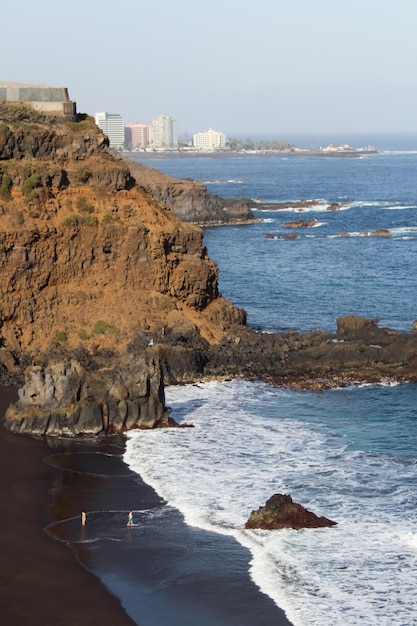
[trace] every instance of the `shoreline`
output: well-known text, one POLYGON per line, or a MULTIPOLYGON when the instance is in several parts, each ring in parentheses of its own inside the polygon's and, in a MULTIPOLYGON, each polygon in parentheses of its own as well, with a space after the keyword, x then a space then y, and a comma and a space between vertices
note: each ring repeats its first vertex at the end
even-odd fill
POLYGON ((335 150, 333 151, 301 149, 291 150, 269 150, 264 151, 260 150, 252 151, 214 151, 210 152, 179 150, 165 151, 157 151, 153 152, 149 151, 137 152, 125 150, 121 151, 117 151, 125 157, 128 155, 131 160, 135 156, 152 159, 177 158, 189 157, 194 158, 205 157, 223 159, 231 157, 249 157, 266 156, 286 158, 299 157, 318 157, 341 158, 359 158, 369 156, 374 156, 380 154, 379 150, 359 149, 352 148, 351 150, 335 150))
MULTIPOLYGON (((48 453, 48 448, 44 442, 27 435, 14 435, 0 426, 0 470, 1 480, 0 495, 2 503, 0 514, 2 565, 2 584, 0 588, 0 621, 8 626, 21 626, 25 623, 34 626, 43 626, 48 623, 60 626, 75 624, 86 626, 115 626, 133 626, 134 622, 127 616, 118 599, 106 591, 101 582, 80 566, 66 545, 61 545, 45 533, 44 529, 51 520, 48 501, 48 491, 52 486, 53 470, 42 460, 48 453)), ((1 387, 0 392, 0 416, 17 394, 16 389, 1 387)))
MULTIPOLYGON (((122 459, 125 443, 123 438, 50 440, 50 444, 26 435, 15 435, 0 426, 1 494, 4 505, 1 511, 3 570, 7 572, 0 593, 0 619, 8 626, 20 626, 30 618, 31 626, 79 624, 83 626, 132 626, 136 624, 152 626, 194 626, 196 622, 204 626, 250 626, 259 614, 258 625, 291 626, 284 613, 254 585, 248 574, 250 555, 239 544, 230 538, 186 526, 180 513, 165 504, 153 490, 125 465, 122 459), (127 510, 134 508, 140 528, 126 529, 127 510), (80 521, 81 510, 87 510, 87 525, 82 527, 80 521)), ((16 394, 16 389, 0 388, 1 416, 16 394)))

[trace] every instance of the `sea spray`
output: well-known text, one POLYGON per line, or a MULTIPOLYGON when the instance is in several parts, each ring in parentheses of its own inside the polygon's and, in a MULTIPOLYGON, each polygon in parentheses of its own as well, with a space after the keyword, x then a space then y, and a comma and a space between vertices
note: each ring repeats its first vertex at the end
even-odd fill
POLYGON ((167 398, 176 418, 195 425, 193 429, 129 433, 125 459, 168 503, 181 511, 189 525, 233 536, 252 553, 251 574, 256 584, 282 607, 296 626, 343 622, 347 624, 374 623, 381 625, 412 623, 412 613, 417 607, 414 597, 417 556, 415 541, 417 489, 415 478, 416 463, 407 445, 402 449, 402 436, 390 440, 393 419, 392 410, 401 394, 403 407, 414 402, 417 386, 386 388, 382 398, 379 387, 367 386, 321 393, 284 391, 263 384, 238 381, 226 383, 208 383, 167 389, 167 398), (318 515, 325 515, 338 522, 335 528, 297 531, 245 531, 244 525, 249 513, 276 492, 287 493, 318 515), (385 451, 381 438, 377 444, 367 424, 370 402, 380 424, 385 423, 385 451), (349 401, 352 419, 347 420, 343 410, 349 401))

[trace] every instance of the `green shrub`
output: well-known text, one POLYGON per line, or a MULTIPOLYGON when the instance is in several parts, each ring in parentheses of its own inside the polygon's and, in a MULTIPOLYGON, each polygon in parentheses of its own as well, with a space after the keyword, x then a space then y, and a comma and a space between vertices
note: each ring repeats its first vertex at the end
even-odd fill
POLYGON ((21 187, 22 195, 27 196, 33 192, 35 188, 39 186, 40 181, 40 177, 39 173, 34 173, 29 177, 25 179, 21 187))
POLYGON ((35 199, 38 195, 38 193, 36 189, 32 189, 25 197, 23 202, 28 203, 35 199))
POLYGON ((64 331, 57 331, 56 336, 56 341, 59 342, 66 342, 68 338, 67 333, 64 331))
POLYGON ((10 175, 8 173, 4 173, 2 177, 2 180, 0 188, 0 196, 4 201, 9 202, 12 198, 11 192, 12 182, 10 175))
POLYGON ((75 122, 67 122, 67 126, 74 132, 80 132, 95 129, 97 128, 94 117, 84 114, 77 114, 78 120, 75 122))
POLYGON ((80 223, 89 226, 96 226, 98 223, 98 218, 90 214, 84 212, 80 215, 79 219, 80 223))
POLYGON ((102 222, 106 224, 112 222, 113 220, 112 216, 108 213, 104 215, 102 219, 102 222))
POLYGON ((79 338, 84 341, 85 340, 89 339, 87 331, 85 329, 81 329, 78 333, 79 338))
POLYGON ((16 122, 16 126, 20 127, 21 128, 26 131, 28 131, 30 130, 30 126, 29 125, 22 122, 16 122))
POLYGON ((65 226, 76 226, 78 223, 78 219, 76 215, 68 215, 63 218, 61 223, 65 226))
POLYGON ((119 331, 118 330, 114 325, 104 321, 105 320, 98 320, 94 325, 93 330, 93 334, 105 334, 108 332, 115 334, 119 331))
POLYGON ((94 207, 91 203, 87 202, 86 198, 80 195, 77 199, 76 204, 78 211, 88 213, 93 213, 94 211, 94 207))

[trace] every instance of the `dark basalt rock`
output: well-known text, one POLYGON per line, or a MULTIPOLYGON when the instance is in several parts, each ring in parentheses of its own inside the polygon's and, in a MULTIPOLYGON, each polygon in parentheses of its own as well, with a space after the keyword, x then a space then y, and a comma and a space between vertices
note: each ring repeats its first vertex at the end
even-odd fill
POLYGON ((254 206, 254 202, 249 198, 226 199, 214 194, 208 193, 206 185, 190 179, 175 179, 143 164, 128 160, 130 170, 136 178, 138 183, 162 205, 171 210, 184 222, 189 222, 203 226, 210 225, 220 225, 232 223, 249 223, 257 221, 251 210, 254 206))
POLYGON ((46 366, 34 365, 27 368, 25 372, 25 384, 19 391, 19 400, 9 407, 4 418, 4 425, 14 433, 30 433, 39 436, 49 435, 58 436, 95 435, 122 432, 136 428, 170 427, 176 425, 170 415, 170 409, 165 406, 163 375, 158 360, 137 358, 128 372, 118 374, 113 370, 104 369, 87 372, 75 358, 69 361, 49 362, 46 366))
POLYGON ((275 494, 266 502, 265 506, 261 507, 256 511, 252 511, 248 520, 245 525, 245 529, 259 529, 268 530, 288 528, 296 529, 328 527, 336 525, 337 523, 325 517, 319 517, 306 509, 301 505, 293 502, 290 495, 275 494))
POLYGON ((285 224, 284 225, 285 228, 300 229, 307 228, 311 228, 317 225, 319 220, 313 219, 310 220, 301 220, 289 222, 285 224))

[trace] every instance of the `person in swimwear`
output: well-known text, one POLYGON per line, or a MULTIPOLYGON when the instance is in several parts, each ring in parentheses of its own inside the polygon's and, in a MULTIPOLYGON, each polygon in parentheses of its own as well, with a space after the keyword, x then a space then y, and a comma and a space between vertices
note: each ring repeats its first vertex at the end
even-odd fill
POLYGON ((127 525, 129 526, 132 526, 134 522, 133 517, 133 511, 130 511, 128 517, 128 521, 127 525))
POLYGON ((82 526, 84 526, 86 525, 87 517, 86 513, 83 511, 82 510, 81 517, 81 522, 82 526))

